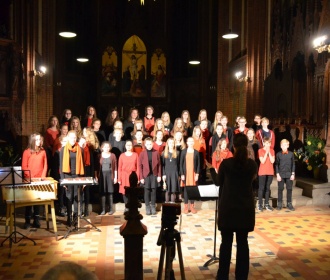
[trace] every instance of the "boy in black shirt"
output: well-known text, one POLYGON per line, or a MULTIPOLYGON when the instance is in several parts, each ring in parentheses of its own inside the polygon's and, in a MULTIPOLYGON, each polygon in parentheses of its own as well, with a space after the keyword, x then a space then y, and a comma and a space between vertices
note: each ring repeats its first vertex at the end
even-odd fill
POLYGON ((278 184, 278 203, 277 210, 281 210, 283 205, 283 196, 284 184, 286 184, 287 194, 287 208, 292 211, 295 210, 292 204, 292 193, 293 181, 295 178, 295 169, 294 156, 292 152, 288 150, 289 145, 289 141, 287 139, 283 139, 280 143, 282 151, 281 151, 276 154, 276 160, 275 165, 276 173, 278 184))

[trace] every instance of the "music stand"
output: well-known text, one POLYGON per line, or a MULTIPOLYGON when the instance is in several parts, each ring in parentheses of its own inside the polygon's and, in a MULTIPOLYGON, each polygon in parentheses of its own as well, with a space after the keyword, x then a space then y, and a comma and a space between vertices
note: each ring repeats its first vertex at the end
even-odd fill
POLYGON ((214 242, 213 255, 209 254, 206 256, 210 258, 207 262, 204 263, 203 267, 206 267, 210 265, 215 262, 219 261, 219 259, 216 255, 216 245, 217 225, 218 203, 219 187, 213 184, 209 185, 201 185, 197 187, 195 186, 190 186, 192 187, 187 186, 187 191, 188 199, 191 200, 199 200, 203 201, 214 200, 216 201, 215 212, 214 233, 214 242))
MULTIPOLYGON (((36 242, 30 238, 24 235, 16 230, 16 201, 15 192, 16 186, 30 184, 31 182, 30 170, 22 170, 20 166, 14 166, 10 167, 7 167, 0 169, 0 185, 8 185, 12 186, 13 190, 13 198, 12 202, 14 207, 13 211, 13 215, 14 231, 10 233, 8 237, 4 239, 1 244, 1 248, 8 239, 10 248, 9 257, 11 256, 12 243, 19 243, 22 239, 26 239, 32 241, 36 246, 36 242), (17 235, 21 235, 18 239, 17 235), (27 173, 30 176, 26 176, 27 173)), ((10 220, 12 217, 12 213, 10 213, 10 220)))
POLYGON ((71 226, 69 227, 67 232, 63 237, 65 240, 69 235, 70 233, 75 231, 79 231, 79 229, 87 229, 84 227, 80 227, 80 220, 82 219, 84 220, 96 230, 100 232, 102 231, 91 222, 86 219, 86 218, 81 216, 81 210, 80 212, 81 202, 81 187, 84 185, 95 185, 95 183, 92 177, 78 177, 76 178, 62 179, 60 184, 63 185, 70 185, 77 186, 77 211, 78 211, 77 215, 73 217, 74 219, 71 226))

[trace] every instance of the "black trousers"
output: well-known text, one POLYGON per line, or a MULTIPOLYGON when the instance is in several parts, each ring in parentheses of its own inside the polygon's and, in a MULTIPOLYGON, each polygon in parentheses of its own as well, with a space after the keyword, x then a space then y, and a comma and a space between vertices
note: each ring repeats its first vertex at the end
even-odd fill
POLYGON ((157 177, 154 175, 149 175, 145 178, 144 191, 144 198, 146 206, 149 206, 150 204, 154 206, 156 202, 156 195, 157 185, 158 187, 157 177))
POLYGON ((287 203, 292 203, 292 193, 293 181, 288 178, 282 178, 282 180, 280 181, 278 181, 278 202, 283 202, 283 195, 284 185, 286 185, 287 193, 287 203))
POLYGON ((265 204, 267 204, 269 203, 270 189, 271 184, 273 180, 273 175, 263 175, 259 176, 259 184, 258 195, 259 205, 263 205, 262 204, 263 195, 265 194, 265 204))
POLYGON ((33 207, 33 217, 41 215, 40 214, 40 207, 42 206, 38 205, 33 205, 35 206, 27 206, 25 208, 25 217, 27 218, 31 218, 32 214, 32 207, 33 207))
POLYGON ((78 212, 78 188, 80 188, 76 185, 68 185, 66 191, 66 198, 65 196, 67 211, 69 217, 72 213, 72 203, 74 206, 74 213, 77 214, 78 212))
MULTIPOLYGON (((188 199, 188 195, 187 188, 189 187, 186 186, 182 189, 184 189, 184 204, 188 204, 189 200, 188 199)), ((194 204, 194 200, 190 200, 190 203, 193 204, 194 204)))
MULTIPOLYGON (((235 273, 236 279, 243 280, 248 279, 249 269, 249 255, 248 234, 248 230, 240 230, 236 231, 235 230, 237 247, 235 273)), ((219 258, 219 267, 216 280, 225 280, 229 279, 230 263, 231 259, 232 247, 234 231, 230 230, 221 230, 221 235, 222 239, 220 247, 219 258)))
POLYGON ((60 209, 64 207, 64 200, 65 190, 63 186, 62 185, 58 185, 58 193, 57 198, 58 196, 58 202, 60 209))

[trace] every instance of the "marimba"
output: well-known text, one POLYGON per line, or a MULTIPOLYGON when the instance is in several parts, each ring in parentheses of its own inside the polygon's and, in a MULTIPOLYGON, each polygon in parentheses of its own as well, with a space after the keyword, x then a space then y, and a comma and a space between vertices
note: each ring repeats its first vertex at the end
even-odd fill
POLYGON ((50 177, 44 179, 38 178, 32 178, 30 183, 26 184, 12 185, 3 185, 1 186, 3 198, 7 203, 6 224, 6 230, 8 227, 8 222, 10 225, 10 234, 13 230, 14 210, 14 204, 15 208, 28 206, 39 205, 45 205, 45 214, 47 225, 47 229, 49 229, 48 204, 51 208, 51 213, 53 225, 54 232, 57 240, 57 233, 56 218, 55 213, 54 202, 57 198, 57 181, 50 177))

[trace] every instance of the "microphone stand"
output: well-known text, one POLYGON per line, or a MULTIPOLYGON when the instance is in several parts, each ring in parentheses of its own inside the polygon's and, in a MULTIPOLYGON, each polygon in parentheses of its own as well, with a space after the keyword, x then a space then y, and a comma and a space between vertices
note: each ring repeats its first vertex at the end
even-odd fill
MULTIPOLYGON (((15 190, 16 186, 15 181, 15 176, 14 164, 18 162, 21 158, 19 158, 19 159, 15 161, 11 167, 10 172, 8 175, 11 174, 12 183, 13 193, 13 202, 12 200, 13 206, 13 213, 14 231, 6 238, 5 238, 1 244, 1 248, 8 239, 9 241, 9 245, 10 249, 9 253, 9 257, 11 257, 11 253, 12 245, 13 243, 17 244, 18 243, 23 239, 25 239, 29 240, 34 243, 35 246, 36 244, 36 242, 30 238, 24 235, 16 230, 16 203, 15 190), (17 236, 19 235, 20 237, 17 236)), ((9 208, 10 210, 10 219, 12 218, 11 207, 9 208)), ((22 173, 24 172, 23 170, 22 173)), ((30 181, 31 183, 31 178, 30 181)))
POLYGON ((203 267, 206 267, 210 265, 215 262, 219 261, 219 259, 220 258, 216 257, 216 245, 217 227, 217 222, 218 204, 218 199, 216 199, 215 214, 214 231, 214 246, 213 255, 208 254, 208 255, 206 256, 211 258, 206 262, 204 263, 203 267))

